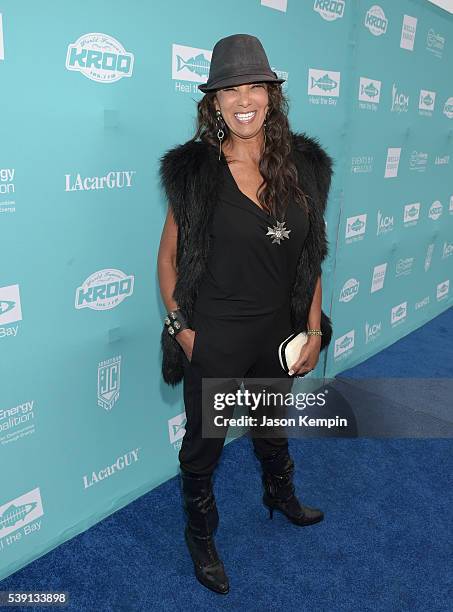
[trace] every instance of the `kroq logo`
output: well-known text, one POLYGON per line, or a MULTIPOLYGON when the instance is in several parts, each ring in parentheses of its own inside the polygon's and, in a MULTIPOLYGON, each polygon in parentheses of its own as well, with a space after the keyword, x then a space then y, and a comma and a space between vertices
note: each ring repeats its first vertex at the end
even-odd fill
POLYGON ((89 276, 80 287, 76 289, 75 306, 76 309, 88 308, 96 310, 106 310, 111 309, 117 306, 127 297, 133 293, 134 279, 134 275, 127 275, 122 271, 115 269, 105 269, 96 272, 89 276))
POLYGON ((130 77, 132 74, 134 59, 134 55, 126 51, 121 43, 111 36, 101 33, 90 33, 82 35, 75 43, 68 45, 66 61, 66 67, 68 70, 81 72, 84 76, 94 81, 105 83, 112 83, 124 77, 130 77))

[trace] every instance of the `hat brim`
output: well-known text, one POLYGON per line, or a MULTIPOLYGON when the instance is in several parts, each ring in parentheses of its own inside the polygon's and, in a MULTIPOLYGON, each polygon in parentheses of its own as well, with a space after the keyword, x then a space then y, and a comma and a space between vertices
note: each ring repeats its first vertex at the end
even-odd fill
POLYGON ((255 82, 271 82, 280 84, 286 81, 286 79, 277 78, 264 74, 251 74, 247 75, 240 75, 219 80, 213 83, 209 86, 205 84, 198 85, 198 89, 202 91, 203 93, 215 91, 230 86, 235 86, 255 82))

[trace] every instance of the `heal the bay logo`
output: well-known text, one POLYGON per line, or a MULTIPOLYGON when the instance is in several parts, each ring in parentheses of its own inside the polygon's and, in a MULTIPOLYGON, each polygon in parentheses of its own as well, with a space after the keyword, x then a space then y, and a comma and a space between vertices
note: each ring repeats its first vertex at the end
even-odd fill
POLYGON ((348 357, 351 353, 355 343, 355 329, 351 329, 350 331, 336 339, 334 345, 334 357, 335 361, 348 357))
POLYGON ((176 81, 175 86, 175 90, 185 93, 201 93, 198 88, 198 84, 206 82, 209 74, 212 52, 211 50, 202 49, 175 44, 172 44, 172 79, 176 81), (191 86, 190 82, 194 83, 191 86))
POLYGON ((134 283, 134 275, 127 275, 120 270, 115 269, 104 269, 94 273, 87 278, 81 286, 77 288, 75 299, 75 309, 89 308, 95 310, 106 310, 111 309, 117 306, 124 300, 133 293, 134 283))
POLYGON ((386 33, 387 29, 388 21, 382 8, 378 5, 372 5, 366 13, 364 23, 365 27, 375 36, 379 36, 386 33))
POLYGON ((449 289, 449 279, 448 279, 436 285, 436 299, 439 301, 448 297, 449 289))
POLYGON ((77 71, 91 80, 102 83, 112 83, 117 81, 124 77, 131 77, 132 75, 134 60, 134 55, 126 50, 120 42, 108 34, 100 33, 89 33, 81 36, 73 43, 68 45, 66 60, 66 68, 71 71, 77 71))
MULTIPOLYGON (((44 514, 40 492, 40 487, 36 488, 4 503, 0 507, 0 553, 4 548, 4 538, 6 538, 12 533, 20 529, 24 537, 40 531, 41 525, 41 520, 37 520, 44 514)), ((20 539, 11 538, 8 542, 9 547, 20 539)))
POLYGON ((98 406, 108 411, 110 411, 119 398, 120 394, 120 382, 121 360, 121 356, 118 356, 102 361, 98 365, 98 383, 97 388, 98 406))
POLYGON ((348 244, 352 242, 358 241, 363 239, 365 234, 366 229, 366 225, 367 213, 353 216, 347 218, 346 221, 345 239, 348 244))
POLYGON ((371 79, 364 77, 360 77, 358 98, 360 102, 359 108, 366 110, 376 111, 378 109, 378 105, 380 101, 381 81, 371 79))
POLYGON ((406 320, 407 314, 407 300, 391 308, 391 323, 392 327, 393 327, 402 323, 406 320))
POLYGON ((443 113, 448 119, 452 119, 453 117, 453 97, 449 97, 444 104, 443 113))
POLYGON ((0 287, 0 339, 8 337, 16 337, 18 330, 18 325, 12 325, 12 324, 22 320, 22 316, 21 303, 19 291, 19 284, 0 287))
POLYGON ((126 187, 131 187, 133 177, 137 171, 110 171, 105 176, 83 177, 78 173, 74 178, 71 174, 65 174, 65 191, 83 191, 109 189, 120 189, 126 187))
POLYGON ((345 0, 315 0, 313 10, 319 14, 324 20, 329 21, 335 21, 335 20, 343 17, 345 8, 345 0))
POLYGON ((311 104, 336 106, 337 102, 336 98, 338 98, 340 94, 340 81, 341 73, 337 71, 333 71, 313 68, 309 68, 308 77, 308 89, 309 101, 311 104))
POLYGON ((407 50, 413 51, 416 32, 417 22, 417 18, 405 14, 403 20, 400 43, 400 47, 407 50))
POLYGON ((403 220, 404 227, 408 227, 416 225, 419 218, 420 210, 420 202, 415 202, 417 203, 412 203, 404 205, 403 220))

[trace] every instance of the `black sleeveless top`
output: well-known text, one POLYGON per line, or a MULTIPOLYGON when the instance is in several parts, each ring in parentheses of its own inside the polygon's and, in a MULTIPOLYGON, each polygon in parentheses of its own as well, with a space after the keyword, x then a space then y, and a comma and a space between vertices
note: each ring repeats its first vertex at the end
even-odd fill
POLYGON ((308 233, 309 223, 308 214, 293 202, 288 206, 284 227, 288 232, 279 233, 275 218, 262 209, 240 190, 222 153, 222 182, 219 186, 219 199, 213 213, 210 229, 211 244, 206 272, 201 280, 198 295, 194 305, 194 311, 215 317, 232 319, 273 313, 288 301, 295 276, 297 262, 308 233), (267 235, 270 228, 271 234, 267 235))

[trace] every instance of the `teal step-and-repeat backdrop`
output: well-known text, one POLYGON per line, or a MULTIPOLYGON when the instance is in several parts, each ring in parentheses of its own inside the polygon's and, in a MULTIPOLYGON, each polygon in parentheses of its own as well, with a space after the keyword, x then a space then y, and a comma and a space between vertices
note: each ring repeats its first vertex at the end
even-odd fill
POLYGON ((158 183, 158 159, 167 149, 193 136, 198 84, 207 80, 213 44, 226 35, 246 32, 260 37, 275 71, 286 79, 291 128, 317 137, 335 159, 335 173, 326 216, 330 253, 323 270, 323 306, 333 319, 335 337, 313 374, 331 377, 379 351, 448 308, 452 304, 453 202, 452 144, 453 140, 453 17, 423 0, 382 0, 379 4, 350 0, 229 0, 113 3, 27 2, 0 2, 0 390, 0 578, 6 576, 177 473, 177 455, 185 429, 181 387, 169 388, 161 379, 160 335, 165 313, 158 287, 156 257, 167 205, 158 183))

